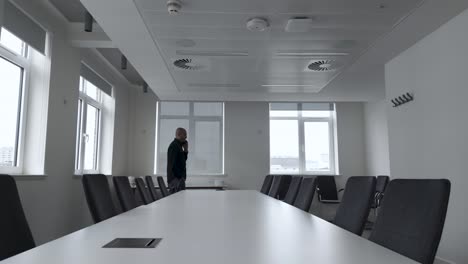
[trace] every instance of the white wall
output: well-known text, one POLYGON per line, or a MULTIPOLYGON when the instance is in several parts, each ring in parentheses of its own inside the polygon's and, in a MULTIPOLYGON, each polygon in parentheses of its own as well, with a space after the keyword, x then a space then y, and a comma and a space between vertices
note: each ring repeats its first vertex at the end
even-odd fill
POLYGON ((369 102, 364 104, 365 135, 365 139, 367 163, 367 170, 366 168, 367 175, 390 175, 390 162, 389 155, 388 134, 386 100, 375 102, 369 102))
POLYGON ((393 108, 387 103, 391 170, 392 178, 449 178, 452 184, 451 196, 443 235, 438 254, 443 258, 459 263, 468 263, 468 252, 466 248, 468 241, 468 229, 466 225, 468 218, 467 190, 468 182, 468 121, 467 117, 468 107, 466 101, 468 97, 468 73, 467 69, 468 55, 468 10, 449 22, 388 63, 386 67, 386 88, 387 100, 406 92, 415 92, 415 101, 397 108, 393 108))
MULTIPOLYGON (((49 86, 49 93, 47 117, 42 120, 47 120, 47 129, 44 166, 45 176, 20 176, 16 178, 25 213, 37 244, 41 244, 69 233, 91 224, 91 220, 81 185, 81 178, 74 176, 75 150, 77 117, 78 89, 81 59, 91 60, 90 67, 102 70, 98 72, 114 85, 116 99, 115 104, 115 112, 120 115, 115 122, 113 157, 116 161, 127 160, 127 144, 128 118, 126 114, 128 106, 126 95, 128 88, 126 83, 112 73, 103 62, 97 59, 91 59, 79 49, 73 48, 66 39, 63 20, 53 14, 38 1, 20 0, 15 0, 16 3, 31 15, 51 32, 51 49, 50 58, 51 72, 49 86)), ((122 168, 116 165, 116 169, 125 174, 126 168, 122 168)))

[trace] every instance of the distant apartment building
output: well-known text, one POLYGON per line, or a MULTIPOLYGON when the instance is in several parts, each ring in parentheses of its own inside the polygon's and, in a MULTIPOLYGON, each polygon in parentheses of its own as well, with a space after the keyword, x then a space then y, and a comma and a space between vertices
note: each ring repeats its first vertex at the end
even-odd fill
POLYGON ((0 166, 12 166, 14 162, 14 148, 12 147, 0 147, 0 166))

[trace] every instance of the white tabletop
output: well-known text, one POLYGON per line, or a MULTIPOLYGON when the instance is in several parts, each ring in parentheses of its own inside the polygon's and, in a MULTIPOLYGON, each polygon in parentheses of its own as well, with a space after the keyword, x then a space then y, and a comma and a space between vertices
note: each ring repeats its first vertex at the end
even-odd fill
POLYGON ((43 245, 4 261, 6 263, 62 264, 66 263, 87 264, 152 264, 156 263, 171 264, 310 264, 314 263, 327 264, 415 264, 416 262, 337 227, 319 218, 255 191, 208 191, 185 191, 162 199, 147 206, 143 206, 43 245), (101 247, 117 237, 164 238, 156 248, 148 249, 110 249, 101 247))

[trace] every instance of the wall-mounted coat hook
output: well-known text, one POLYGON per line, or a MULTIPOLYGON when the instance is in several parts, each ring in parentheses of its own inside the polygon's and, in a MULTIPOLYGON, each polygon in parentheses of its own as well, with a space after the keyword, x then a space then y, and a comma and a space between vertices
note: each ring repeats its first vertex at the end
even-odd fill
POLYGON ((393 107, 398 107, 409 102, 414 100, 414 95, 411 93, 408 92, 400 96, 396 97, 392 99, 391 100, 392 105, 393 103, 393 107))

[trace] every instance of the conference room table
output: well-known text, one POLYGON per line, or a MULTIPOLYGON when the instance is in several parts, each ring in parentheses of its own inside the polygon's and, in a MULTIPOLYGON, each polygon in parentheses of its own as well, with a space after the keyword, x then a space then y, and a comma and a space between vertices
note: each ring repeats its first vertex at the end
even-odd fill
POLYGON ((171 264, 285 264, 412 264, 416 262, 394 252, 344 230, 330 223, 278 200, 269 197, 256 191, 238 191, 190 190, 177 193, 152 203, 132 210, 50 242, 3 261, 8 264, 67 264, 152 264, 156 263, 171 264), (155 248, 102 248, 115 238, 163 238, 155 248))

